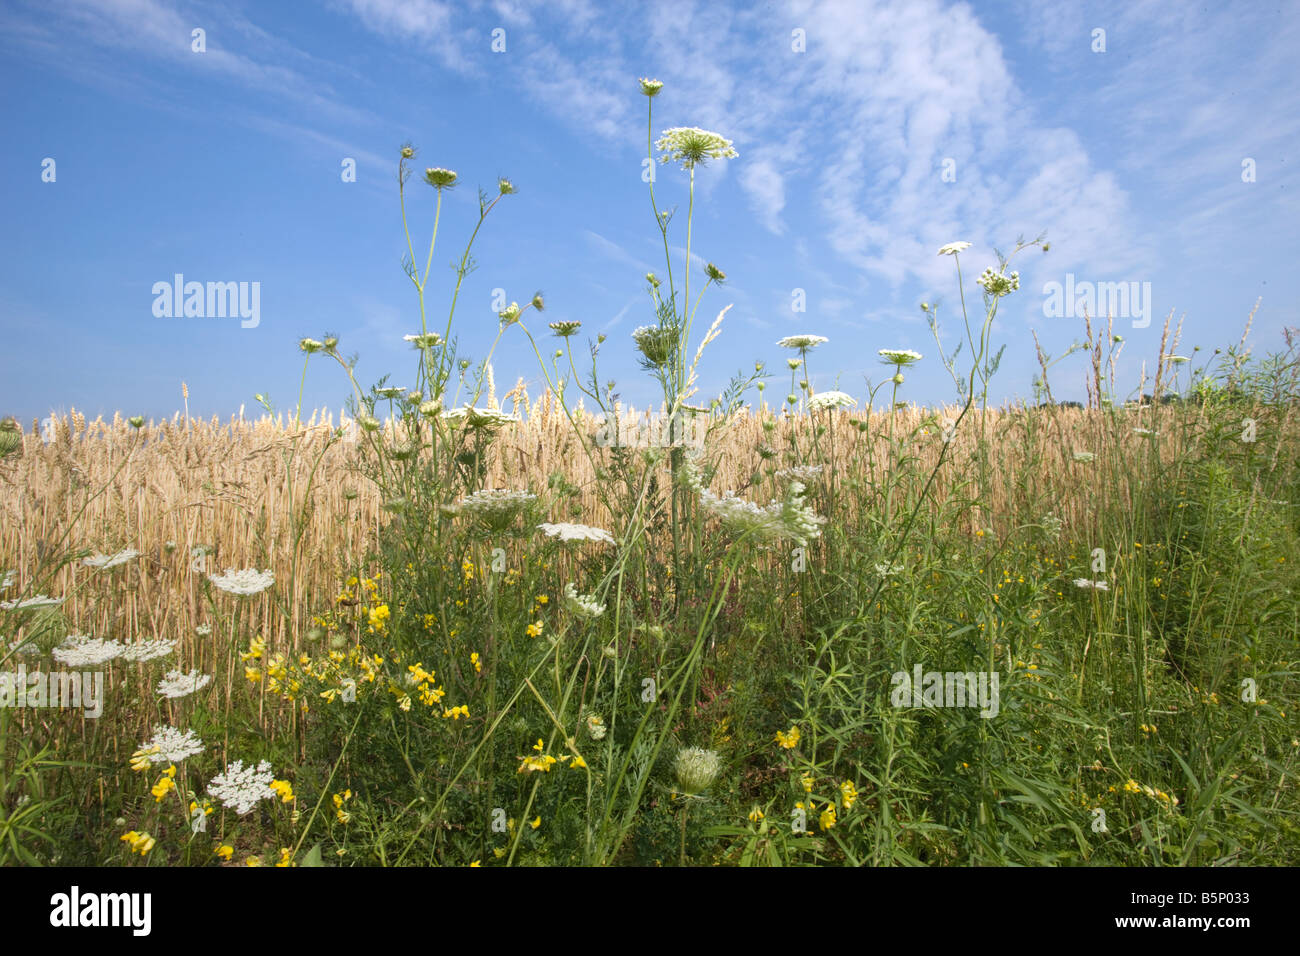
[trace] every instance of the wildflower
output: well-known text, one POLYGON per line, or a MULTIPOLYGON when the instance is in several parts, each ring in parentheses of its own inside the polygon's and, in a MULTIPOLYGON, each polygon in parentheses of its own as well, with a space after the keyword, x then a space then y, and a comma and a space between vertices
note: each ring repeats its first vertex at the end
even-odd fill
POLYGON ((810 540, 821 536, 819 525, 826 523, 826 519, 815 514, 803 501, 804 484, 792 481, 785 500, 771 502, 765 509, 739 498, 730 491, 720 498, 705 488, 700 495, 700 502, 705 509, 719 518, 734 533, 740 535, 752 534, 760 542, 769 542, 787 537, 802 546, 810 540))
MULTIPOLYGON (((806 483, 821 475, 824 470, 825 465, 798 465, 778 471, 775 477, 795 480, 806 483)), ((762 455, 763 449, 759 448, 760 456, 766 457, 762 455)))
POLYGON ((272 780, 270 787, 280 798, 282 803, 289 803, 293 801, 294 796, 291 783, 283 780, 272 780))
POLYGON ((814 335, 798 335, 784 337, 776 343, 778 347, 798 350, 802 352, 810 350, 815 347, 828 341, 825 337, 814 335))
POLYGON ((411 334, 404 335, 404 340, 411 343, 415 348, 422 349, 434 348, 442 344, 442 336, 434 331, 429 333, 411 334))
POLYGON ((578 321, 569 320, 549 323, 549 326, 557 337, 569 337, 576 333, 581 326, 582 322, 578 321))
POLYGON ((292 866, 292 851, 288 848, 281 848, 279 860, 275 863, 275 867, 280 868, 286 868, 292 866))
POLYGON ((1007 295, 1012 291, 1019 289, 1019 281, 1018 272, 1012 272, 1009 277, 1001 272, 994 272, 991 267, 986 269, 976 281, 984 288, 988 295, 996 298, 1007 295))
POLYGON ((536 637, 541 635, 544 627, 544 622, 539 620, 528 625, 526 629, 526 635, 531 638, 536 637))
POLYGON ((175 784, 174 779, 175 769, 174 764, 170 769, 170 774, 166 774, 160 778, 156 784, 151 789, 151 793, 154 795, 156 802, 161 802, 171 790, 175 789, 175 784))
POLYGON ((715 133, 697 128, 678 127, 664 131, 656 144, 656 149, 665 154, 660 158, 661 164, 679 160, 686 169, 705 164, 708 159, 737 158, 738 154, 732 147, 732 142, 715 133))
POLYGON ((530 824, 530 827, 535 830, 539 828, 541 823, 541 818, 539 814, 530 824))
POLYGON ((637 349, 651 366, 661 368, 669 364, 678 344, 678 330, 672 327, 646 325, 637 328, 631 333, 637 349))
POLYGON ((496 530, 503 530, 529 504, 537 499, 536 495, 526 491, 499 489, 482 489, 462 498, 459 502, 449 507, 450 513, 480 518, 496 530))
POLYGON ((143 416, 133 416, 128 419, 128 423, 134 428, 138 430, 144 426, 145 420, 143 416))
POLYGON ((377 397, 390 400, 403 397, 407 391, 406 387, 398 386, 386 386, 379 387, 374 390, 377 397))
POLYGON ((851 407, 856 404, 856 400, 844 392, 838 391, 828 391, 811 396, 806 403, 809 410, 831 409, 837 407, 851 407))
POLYGON ((171 654, 177 642, 175 640, 157 639, 137 642, 125 645, 121 654, 122 659, 130 661, 141 662, 151 660, 171 654))
POLYGON ((148 747, 143 746, 132 754, 129 764, 131 769, 136 772, 142 772, 148 770, 154 761, 152 759, 153 755, 159 753, 158 746, 148 747))
POLYGON ((117 552, 110 556, 96 552, 92 556, 84 558, 82 562, 84 566, 93 567, 99 569, 108 569, 125 563, 139 556, 141 552, 129 548, 117 552))
POLYGON ((1092 589, 1106 591, 1110 590, 1108 584, 1105 580, 1095 581, 1085 578, 1074 579, 1074 584, 1081 589, 1092 589))
POLYGON ((761 809, 756 804, 748 815, 748 819, 752 822, 756 823, 764 819, 765 815, 761 809))
POLYGON ((1190 358, 1188 357, 1176 355, 1167 355, 1163 357, 1169 362, 1176 365, 1190 362, 1190 358))
POLYGON ((805 772, 801 778, 801 785, 806 793, 811 793, 815 784, 815 776, 810 772, 805 772))
POLYGON ((711 280, 719 284, 724 283, 727 275, 712 263, 707 263, 705 270, 706 276, 711 280))
POLYGON ((776 742, 784 749, 792 749, 799 744, 801 733, 799 728, 796 724, 787 732, 778 731, 775 738, 776 742))
POLYGON ((443 168, 427 168, 425 172, 425 181, 430 185, 440 190, 453 187, 458 177, 456 172, 443 168))
POLYGON ((304 338, 300 340, 299 347, 301 351, 307 354, 312 354, 320 351, 325 348, 324 343, 310 338, 304 338))
POLYGON ((498 180, 498 190, 500 195, 516 194, 517 190, 510 179, 501 176, 498 180))
POLYGON ((1092 462, 1095 458, 1095 454, 1091 452, 1075 450, 1072 455, 1073 460, 1083 462, 1092 462))
POLYGON ((53 649, 52 655, 56 661, 68 666, 75 667, 94 666, 108 662, 121 656, 125 648, 120 642, 113 640, 92 639, 81 635, 70 635, 60 646, 53 649))
POLYGON ((201 675, 196 668, 187 674, 183 674, 176 668, 167 673, 162 681, 157 685, 157 694, 172 699, 180 698, 195 692, 204 687, 212 680, 210 675, 201 675))
POLYGON ((708 788, 715 780, 721 768, 721 763, 718 755, 715 751, 698 748, 683 748, 677 755, 674 765, 674 773, 678 784, 687 795, 694 795, 708 788))
POLYGON ((482 667, 480 656, 477 652, 472 652, 470 656, 470 660, 475 669, 475 673, 481 673, 482 667))
POLYGON ((269 569, 259 572, 255 569, 244 569, 237 571, 233 569, 227 569, 223 575, 209 575, 209 579, 218 589, 231 594, 242 596, 250 596, 260 593, 274 584, 274 573, 269 569))
POLYGON ((500 427, 512 423, 516 423, 520 420, 518 416, 509 414, 497 409, 475 408, 467 406, 449 410, 443 413, 443 418, 454 424, 464 424, 473 429, 488 429, 500 427))
POLYGON ((663 83, 656 79, 640 78, 639 82, 641 91, 646 97, 651 98, 657 96, 663 87, 663 83))
POLYGON ((0 602, 0 610, 14 610, 55 606, 63 602, 64 598, 51 598, 41 593, 31 598, 6 602, 0 602))
POLYGON ((971 242, 959 241, 944 245, 938 250, 938 255, 952 255, 954 256, 963 251, 971 246, 971 242))
POLYGON ((136 831, 131 831, 120 836, 120 840, 124 841, 130 844, 130 852, 134 853, 138 853, 142 856, 146 855, 156 844, 156 840, 146 832, 141 833, 136 831))
POLYGON ((883 364, 894 365, 900 368, 907 367, 922 359, 922 354, 910 349, 897 350, 891 349, 879 349, 878 353, 881 357, 883 364))
POLYGON ((565 589, 565 606, 573 613, 586 618, 593 619, 599 617, 606 609, 606 605, 598 603, 594 595, 587 595, 579 594, 573 584, 569 582, 565 589))
POLYGON ((214 849, 214 854, 218 856, 225 861, 229 862, 233 855, 234 849, 232 846, 223 844, 214 849))
POLYGON ((237 760, 228 767, 226 772, 213 777, 209 784, 208 793, 225 807, 235 810, 239 816, 247 815, 260 800, 273 798, 277 793, 271 787, 273 776, 270 764, 262 760, 256 767, 244 766, 242 760, 237 760))
POLYGON ((858 793, 854 784, 850 781, 845 780, 841 785, 840 789, 844 810, 850 809, 858 797, 858 793))
POLYGON ((522 762, 517 773, 532 772, 549 772, 551 768, 557 761, 554 757, 547 755, 538 757, 530 756, 517 758, 522 762))
POLYGON ((153 738, 142 744, 136 753, 144 756, 149 764, 177 764, 189 757, 202 753, 204 749, 204 744, 193 730, 182 731, 166 725, 159 725, 154 728, 153 738))
POLYGON ((469 715, 468 705, 459 705, 443 711, 443 718, 458 719, 462 716, 468 719, 469 715))
POLYGON ((820 826, 823 831, 827 831, 836 825, 836 814, 833 804, 827 804, 825 810, 820 814, 819 821, 820 826))
POLYGON ((583 758, 579 754, 573 758, 573 761, 570 766, 575 769, 583 768, 587 768, 588 766, 583 758))
POLYGON ((601 716, 593 713, 584 718, 589 735, 595 740, 601 740, 606 734, 607 729, 601 716))
POLYGON ((601 529, 580 524, 568 523, 543 523, 536 526, 549 536, 565 542, 578 541, 593 541, 614 544, 615 540, 609 533, 601 529))
POLYGON ((500 322, 507 327, 517 322, 522 310, 517 303, 512 301, 510 306, 498 313, 500 322))

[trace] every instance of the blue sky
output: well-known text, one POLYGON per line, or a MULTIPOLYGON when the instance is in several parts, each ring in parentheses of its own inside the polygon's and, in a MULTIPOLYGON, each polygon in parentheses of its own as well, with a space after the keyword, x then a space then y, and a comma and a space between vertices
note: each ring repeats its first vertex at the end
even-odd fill
MULTIPOLYGON (((1257 298, 1262 298, 1249 341, 1258 355, 1282 345, 1282 327, 1300 325, 1298 156, 1300 8, 1293 4, 1078 3, 800 2, 762 4, 347 0, 239 3, 73 0, 52 4, 15 1, 0 11, 0 58, 5 134, 0 154, 0 411, 29 422, 54 410, 170 416, 188 382, 192 414, 229 416, 264 391, 282 409, 295 404, 302 364, 297 340, 331 331, 360 359, 360 378, 406 384, 415 371, 402 334, 419 330, 417 298, 400 265, 405 248, 395 187, 399 145, 417 145, 417 165, 454 168, 462 183, 446 195, 429 293, 432 312, 446 316, 457 258, 477 215, 476 189, 507 175, 518 188, 488 218, 461 296, 456 325, 463 354, 481 360, 497 331, 493 289, 521 302, 542 289, 548 310, 532 322, 581 319, 584 334, 606 333, 600 374, 638 407, 657 395, 655 382, 637 368, 630 333, 653 319, 643 273, 665 267, 641 172, 648 130, 638 76, 661 79, 653 130, 696 125, 733 139, 739 158, 712 164, 698 175, 692 251, 726 271, 727 284, 707 291, 696 328, 733 304, 701 367, 701 400, 759 359, 775 373, 766 397, 780 399, 789 387, 778 337, 810 332, 830 339, 810 357, 816 385, 866 397, 865 376, 883 380, 877 348, 912 348, 925 354, 900 396, 928 404, 955 397, 918 302, 938 302, 947 346, 956 341, 959 307, 952 260, 935 251, 957 239, 975 244, 963 256, 968 302, 978 309, 974 277, 1020 237, 1045 233, 1052 250, 1018 256, 1022 290, 1003 301, 993 339, 1008 346, 991 397, 1028 399, 1037 367, 1030 330, 1055 355, 1083 334, 1082 319, 1044 316, 1046 282, 1150 282, 1150 327, 1119 317, 1121 392, 1136 388, 1142 361, 1155 362, 1164 315, 1184 320, 1181 353, 1233 344, 1257 298), (238 318, 155 317, 153 283, 185 280, 260 283, 260 323, 245 329, 238 318), (805 290, 806 312, 792 312, 793 290, 805 290), (340 176, 345 158, 356 160, 356 182, 340 176), (192 30, 203 29, 206 52, 193 52, 192 30), (44 160, 54 159, 54 182, 42 181, 44 160)), ((514 328, 493 357, 499 393, 523 376, 535 397, 543 383, 531 349, 514 328)), ((659 204, 681 205, 670 234, 678 270, 685 256, 685 172, 657 167, 659 204)), ((341 370, 322 361, 309 372, 304 405, 341 407, 349 391, 341 370)), ((436 194, 413 177, 407 205, 419 259, 427 248, 436 194)), ((1052 369, 1057 398, 1082 397, 1086 358, 1076 354, 1052 369)))

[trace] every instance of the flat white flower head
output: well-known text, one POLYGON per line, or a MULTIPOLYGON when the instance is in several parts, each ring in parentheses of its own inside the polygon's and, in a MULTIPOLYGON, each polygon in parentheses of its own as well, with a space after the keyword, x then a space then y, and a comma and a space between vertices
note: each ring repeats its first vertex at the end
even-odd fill
POLYGON ((228 768, 226 772, 213 777, 209 784, 208 793, 225 807, 234 810, 240 816, 247 815, 261 800, 274 798, 275 794, 270 785, 274 779, 270 764, 266 761, 260 762, 256 768, 244 766, 242 760, 235 760, 228 768))
POLYGON ((203 753, 204 745, 193 730, 182 731, 166 725, 159 725, 154 728, 154 736, 148 741, 141 744, 139 750, 144 753, 152 764, 177 764, 188 757, 203 753))
POLYGON ((55 660, 67 666, 75 667, 96 666, 121 657, 125 647, 116 640, 95 639, 80 635, 70 635, 60 646, 53 649, 52 654, 55 660))
POLYGON ((807 407, 812 410, 830 409, 840 407, 851 407, 856 405, 856 399, 841 391, 828 391, 813 395, 807 401, 807 407))
POLYGON ((973 244, 965 241, 959 241, 944 245, 938 250, 938 255, 955 255, 969 248, 973 244))
POLYGON ((91 556, 83 559, 82 565, 102 569, 108 569, 125 563, 139 556, 140 552, 133 549, 124 549, 112 555, 105 555, 97 552, 91 556))
POLYGON ((142 662, 162 657, 172 653, 177 642, 174 640, 156 639, 125 644, 121 656, 123 660, 142 662))
POLYGON ((415 334, 409 334, 404 336, 405 341, 411 343, 416 348, 423 349, 436 347, 442 343, 442 336, 435 332, 415 334))
POLYGON ((776 343, 778 347, 807 351, 829 340, 825 337, 814 335, 796 335, 784 337, 776 343))
POLYGON ((268 569, 260 572, 255 569, 226 569, 225 573, 220 575, 209 575, 209 579, 219 590, 239 596, 250 596, 262 592, 274 584, 274 573, 268 569))
POLYGON ((912 365, 923 358, 921 353, 908 349, 881 349, 877 351, 884 364, 896 366, 900 368, 912 365))
POLYGON ((578 541, 593 541, 614 544, 615 540, 610 533, 601 529, 580 524, 568 523, 542 523, 537 527, 549 536, 565 542, 578 541))
POLYGON ((565 603, 568 610, 576 615, 590 619, 596 618, 605 612, 607 606, 599 603, 593 595, 587 595, 579 594, 573 584, 569 583, 565 588, 565 603))
POLYGON ((1075 450, 1072 455, 1073 460, 1083 462, 1092 462, 1095 458, 1095 454, 1091 452, 1075 450))
POLYGON ((738 154, 732 147, 732 142, 713 132, 693 127, 679 127, 664 131, 655 146, 664 155, 660 157, 660 162, 680 161, 686 170, 705 163, 710 159, 737 158, 738 154))
POLYGON ((0 602, 0 610, 10 610, 36 608, 56 606, 63 603, 64 598, 52 598, 42 594, 39 594, 31 598, 6 602, 0 602))
POLYGON ((176 699, 184 697, 201 689, 211 682, 211 675, 201 674, 195 669, 186 674, 177 669, 172 669, 157 686, 157 693, 161 696, 171 699, 176 699))

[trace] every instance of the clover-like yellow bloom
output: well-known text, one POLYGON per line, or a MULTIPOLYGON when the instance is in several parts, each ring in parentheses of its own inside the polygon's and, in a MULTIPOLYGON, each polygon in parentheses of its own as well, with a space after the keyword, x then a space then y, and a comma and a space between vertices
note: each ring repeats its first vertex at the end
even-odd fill
POLYGON ((775 738, 776 742, 783 748, 788 749, 793 749, 799 742, 801 734, 799 728, 796 724, 787 732, 778 731, 775 738))
POLYGON ((283 803, 289 803, 293 801, 294 797, 292 787, 290 782, 282 780, 273 780, 270 785, 271 789, 279 795, 283 803))
POLYGON ((232 846, 228 845, 220 845, 214 849, 214 854, 228 862, 233 855, 234 850, 232 846))

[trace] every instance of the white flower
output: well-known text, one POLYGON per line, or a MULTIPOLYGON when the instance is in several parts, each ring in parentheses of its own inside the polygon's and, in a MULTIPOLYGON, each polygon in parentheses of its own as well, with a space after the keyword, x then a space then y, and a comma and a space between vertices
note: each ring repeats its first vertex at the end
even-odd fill
POLYGON ((152 739, 140 745, 139 750, 145 753, 151 764, 176 764, 191 756, 204 752, 204 745, 193 730, 182 731, 166 725, 159 725, 154 728, 154 735, 152 739))
POLYGON ((165 677, 157 686, 157 694, 170 699, 175 699, 187 696, 206 686, 211 680, 211 675, 201 675, 197 669, 192 670, 188 674, 184 674, 176 668, 167 673, 165 677))
POLYGON ((91 556, 83 559, 83 565, 100 569, 108 569, 125 563, 139 556, 140 552, 133 549, 124 549, 110 556, 101 554, 97 552, 91 556))
POLYGON ((1184 364, 1190 362, 1190 358, 1185 356, 1173 355, 1167 355, 1163 357, 1172 364, 1184 364))
POLYGON ((275 793, 270 786, 274 776, 268 761, 261 761, 255 769, 251 766, 245 768, 241 759, 230 764, 225 773, 217 775, 209 782, 208 793, 225 807, 235 810, 240 817, 251 811, 258 802, 274 797, 275 793))
POLYGON ((594 740, 600 740, 606 735, 607 729, 601 716, 595 713, 591 713, 584 717, 588 732, 594 740))
POLYGON ((142 662, 162 657, 172 653, 177 642, 175 640, 155 639, 126 644, 121 656, 124 660, 142 662))
POLYGON ((817 515, 803 503, 804 485, 795 479, 790 485, 788 497, 782 501, 773 501, 765 508, 739 498, 731 490, 720 498, 705 488, 700 495, 701 506, 716 516, 734 533, 739 535, 750 534, 761 543, 788 537, 801 546, 821 535, 819 526, 827 520, 817 515))
POLYGON ((963 241, 959 241, 944 245, 938 250, 938 255, 955 255, 963 251, 973 245, 969 242, 963 241))
POLYGON ((442 343, 442 338, 438 333, 432 332, 431 333, 413 334, 404 335, 404 340, 413 344, 414 347, 422 349, 436 347, 442 343))
POLYGON ((31 598, 6 602, 0 602, 0 610, 11 610, 54 606, 63 603, 64 598, 52 598, 42 594, 39 594, 31 598))
POLYGON ((1143 436, 1153 436, 1159 434, 1158 430, 1156 431, 1140 427, 1136 427, 1132 430, 1137 434, 1143 436))
POLYGON ((1109 587, 1107 582, 1103 580, 1094 581, 1084 578, 1074 580, 1075 585, 1082 589, 1093 589, 1097 590, 1108 591, 1109 587))
POLYGON ((116 640, 107 641, 82 635, 70 635, 61 645, 53 649, 52 655, 56 661, 68 666, 94 666, 108 662, 121 656, 125 647, 116 640))
POLYGON ((580 616, 592 619, 599 617, 606 609, 606 605, 599 604, 594 596, 579 594, 573 584, 569 582, 564 589, 566 607, 572 612, 580 616))
POLYGON ((269 569, 259 572, 255 569, 234 570, 228 568, 223 575, 209 575, 209 580, 219 589, 228 593, 243 596, 255 595, 265 590, 274 584, 274 573, 269 569))
POLYGON ((375 389, 376 395, 381 398, 388 399, 400 398, 406 394, 407 390, 405 387, 391 386, 387 386, 375 389))
POLYGON ((660 152, 666 154, 660 158, 661 163, 672 161, 680 161, 687 170, 698 164, 703 165, 708 159, 719 158, 737 158, 738 154, 732 147, 732 141, 726 139, 716 133, 693 127, 679 127, 664 131, 655 145, 660 152))
POLYGON ((537 527, 551 537, 567 542, 572 541, 594 541, 615 544, 615 540, 610 533, 601 529, 580 524, 570 523, 542 523, 537 527))
POLYGON ((472 428, 483 428, 498 427, 503 425, 520 421, 518 416, 509 414, 497 409, 471 407, 467 406, 451 409, 443 413, 443 417, 455 423, 463 422, 472 428))
POLYGON ((775 475, 779 478, 791 479, 806 483, 821 475, 825 466, 820 465, 798 465, 778 471, 775 475))
POLYGON ((886 577, 898 574, 904 570, 904 565, 898 564, 878 563, 874 565, 874 569, 879 576, 886 577))
POLYGON ((922 354, 910 349, 881 349, 877 351, 885 364, 892 364, 901 368, 915 363, 923 358, 922 354))
POLYGON ((828 341, 825 337, 814 335, 797 335, 784 337, 776 343, 778 347, 801 350, 802 351, 811 349, 828 341))
POLYGON ((685 793, 693 795, 705 790, 714 782, 721 768, 720 758, 715 751, 698 748, 683 748, 677 755, 674 765, 674 773, 679 785, 685 793))
POLYGON ((0 590, 5 590, 11 587, 16 581, 16 571, 12 570, 4 572, 2 581, 0 579, 0 590))
POLYGON ((1075 461, 1088 462, 1095 460, 1095 454, 1087 451, 1078 451, 1074 451, 1072 456, 1075 461))
POLYGON ((529 492, 503 489, 483 489, 462 498, 460 502, 452 506, 453 513, 492 518, 512 517, 517 514, 529 503, 536 500, 537 496, 529 492))
POLYGON ((807 401, 808 410, 818 410, 839 407, 851 407, 856 405, 856 399, 841 391, 829 391, 813 395, 807 401))
POLYGON ((205 637, 210 635, 212 629, 210 624, 202 624, 195 627, 195 632, 197 636, 205 637))
MULTIPOLYGON (((41 657, 42 651, 31 638, 18 638, 8 644, 8 652, 17 654, 24 657, 41 657)), ((0 651, 3 651, 5 646, 3 640, 0 640, 0 651)), ((5 656, 2 652, 0 656, 5 656)))

